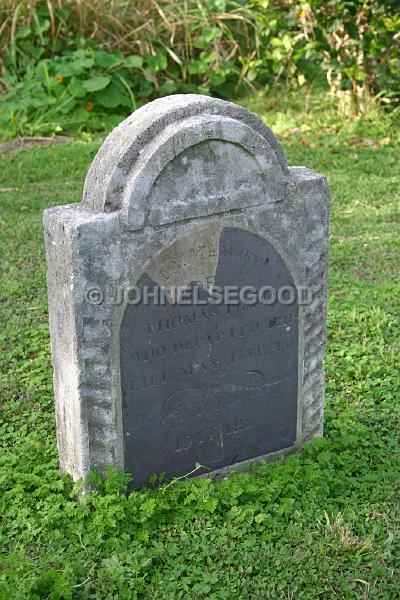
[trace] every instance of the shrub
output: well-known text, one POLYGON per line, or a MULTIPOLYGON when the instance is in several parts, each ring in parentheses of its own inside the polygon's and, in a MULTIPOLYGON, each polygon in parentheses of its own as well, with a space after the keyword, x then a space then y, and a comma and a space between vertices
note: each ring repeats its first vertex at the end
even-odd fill
POLYGON ((309 82, 327 81, 341 108, 362 111, 366 98, 377 94, 386 105, 395 106, 400 94, 399 75, 400 18, 394 1, 362 0, 297 3, 291 0, 143 0, 116 3, 112 0, 31 0, 0 0, 1 33, 0 56, 3 65, 0 83, 3 95, 0 128, 5 136, 46 134, 63 131, 107 129, 137 107, 152 98, 176 92, 197 92, 229 98, 248 90, 263 90, 280 85, 301 86, 309 82))

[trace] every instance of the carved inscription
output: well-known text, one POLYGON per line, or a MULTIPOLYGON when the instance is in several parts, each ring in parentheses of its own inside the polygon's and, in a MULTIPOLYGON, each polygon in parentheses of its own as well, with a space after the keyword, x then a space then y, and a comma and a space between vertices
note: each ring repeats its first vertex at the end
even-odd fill
MULTIPOLYGON (((292 446, 295 441, 297 416, 298 340, 298 304, 213 305, 207 302, 201 306, 171 304, 161 305, 128 305, 125 309, 120 332, 121 378, 123 404, 123 419, 126 468, 134 475, 134 486, 146 485, 151 475, 165 473, 167 478, 191 472, 196 462, 211 470, 292 446)), ((221 232, 215 282, 219 286, 271 286, 294 285, 291 275, 282 258, 272 245, 259 235, 237 228, 225 228, 221 232)), ((137 285, 158 285, 145 275, 137 285)), ((207 300, 209 294, 204 288, 201 295, 207 300)))

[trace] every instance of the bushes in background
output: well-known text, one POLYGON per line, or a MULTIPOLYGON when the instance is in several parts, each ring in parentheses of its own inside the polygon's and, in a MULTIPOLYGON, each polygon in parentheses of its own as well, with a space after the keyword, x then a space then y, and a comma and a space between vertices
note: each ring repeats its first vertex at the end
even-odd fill
POLYGON ((400 16, 396 8, 396 0, 353 0, 346 2, 340 0, 297 2, 290 0, 144 0, 121 1, 109 0, 0 0, 0 57, 2 61, 1 86, 0 133, 4 136, 49 134, 65 131, 108 129, 137 107, 154 97, 179 92, 196 92, 231 98, 247 91, 266 90, 279 85, 301 86, 316 82, 327 82, 341 108, 362 111, 365 99, 378 95, 387 106, 395 107, 400 95, 399 78, 400 16))

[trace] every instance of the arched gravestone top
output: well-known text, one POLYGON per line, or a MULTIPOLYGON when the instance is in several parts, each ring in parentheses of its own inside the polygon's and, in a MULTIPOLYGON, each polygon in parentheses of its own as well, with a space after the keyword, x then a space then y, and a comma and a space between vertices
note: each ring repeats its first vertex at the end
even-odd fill
MULTIPOLYGON (((95 158, 86 178, 82 203, 92 210, 108 212, 121 209, 129 229, 139 229, 144 226, 148 200, 155 182, 162 171, 174 158, 189 151, 191 147, 211 141, 234 145, 242 150, 231 160, 238 161, 237 168, 245 172, 250 156, 254 161, 253 169, 247 169, 247 187, 242 179, 238 182, 232 181, 232 174, 225 168, 218 175, 226 173, 231 183, 220 181, 211 203, 209 196, 199 194, 204 188, 204 173, 186 175, 191 185, 188 191, 193 193, 193 183, 198 180, 196 200, 199 216, 228 209, 226 198, 230 197, 231 207, 243 206, 243 198, 231 198, 235 183, 244 188, 239 195, 248 194, 252 186, 251 177, 257 170, 266 179, 264 193, 272 198, 284 195, 283 183, 288 173, 287 161, 282 146, 271 130, 258 118, 243 108, 227 101, 191 94, 162 98, 140 108, 118 126, 106 139, 95 158)), ((157 224, 187 217, 187 211, 182 211, 182 204, 178 199, 177 206, 167 207, 168 215, 163 214, 163 208, 160 203, 168 203, 168 198, 158 199, 157 215, 150 215, 150 222, 157 224)), ((203 152, 213 154, 213 144, 209 143, 203 152)), ((176 182, 181 187, 185 178, 181 176, 176 182)), ((171 194, 176 194, 176 187, 172 185, 171 194)))
POLYGON ((86 477, 92 468, 104 470, 107 465, 130 469, 142 484, 156 464, 171 476, 202 460, 221 473, 246 461, 287 452, 315 435, 322 435, 324 395, 323 359, 324 355, 329 225, 329 190, 324 177, 304 167, 289 167, 278 139, 257 117, 238 105, 204 96, 180 95, 159 99, 137 110, 108 136, 87 173, 82 203, 46 209, 44 216, 49 307, 58 441, 61 468, 75 479, 86 477), (207 298, 215 281, 231 285, 292 285, 306 289, 310 302, 292 307, 267 306, 233 315, 220 313, 218 322, 203 315, 205 326, 185 317, 192 334, 182 326, 171 334, 162 330, 148 339, 140 324, 151 312, 155 317, 145 322, 177 323, 182 316, 177 307, 137 307, 127 304, 129 286, 141 284, 147 277, 163 286, 186 285, 198 282, 207 298), (153 432, 147 403, 160 433, 153 440, 177 445, 178 453, 156 449, 145 465, 146 427, 153 432), (170 352, 162 360, 165 388, 158 393, 157 361, 147 361, 148 352, 157 357, 161 346, 170 352), (195 373, 200 363, 205 373, 184 385, 171 381, 171 377, 195 373), (213 434, 218 430, 226 437, 226 454, 220 454, 213 434), (169 402, 178 407, 194 405, 194 412, 169 409, 169 402), (156 420, 168 409, 166 429, 156 420), (229 411, 231 385, 239 386, 232 393, 232 407, 229 411), (199 435, 196 414, 204 421, 199 435), (219 369, 207 374, 207 366, 215 364, 219 369), (206 416, 204 407, 218 407, 206 416), (180 459, 169 464, 168 455, 180 459), (185 389, 191 397, 185 405, 185 389), (179 420, 179 436, 173 436, 179 420), (146 393, 149 381, 152 393, 146 393))

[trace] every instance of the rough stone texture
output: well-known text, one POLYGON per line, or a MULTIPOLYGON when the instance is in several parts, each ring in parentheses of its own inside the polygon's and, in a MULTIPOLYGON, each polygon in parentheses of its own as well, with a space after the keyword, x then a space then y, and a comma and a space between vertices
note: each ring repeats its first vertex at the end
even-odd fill
POLYGON ((324 356, 329 226, 329 189, 323 176, 303 167, 288 167, 282 148, 276 137, 258 118, 239 106, 223 101, 195 95, 177 95, 154 101, 134 113, 110 134, 97 154, 87 175, 82 203, 45 210, 44 223, 48 271, 49 307, 60 467, 75 479, 86 476, 91 468, 103 469, 107 465, 124 468, 123 427, 120 364, 120 327, 125 307, 113 303, 118 288, 135 285, 146 272, 162 285, 186 285, 191 281, 199 281, 210 287, 216 268, 218 239, 223 227, 238 227, 258 234, 270 242, 283 258, 296 284, 309 287, 314 295, 311 304, 299 307, 297 438, 291 449, 315 435, 322 435, 324 396, 323 360, 324 356), (93 286, 101 290, 105 297, 100 305, 87 302, 87 291, 93 286))

